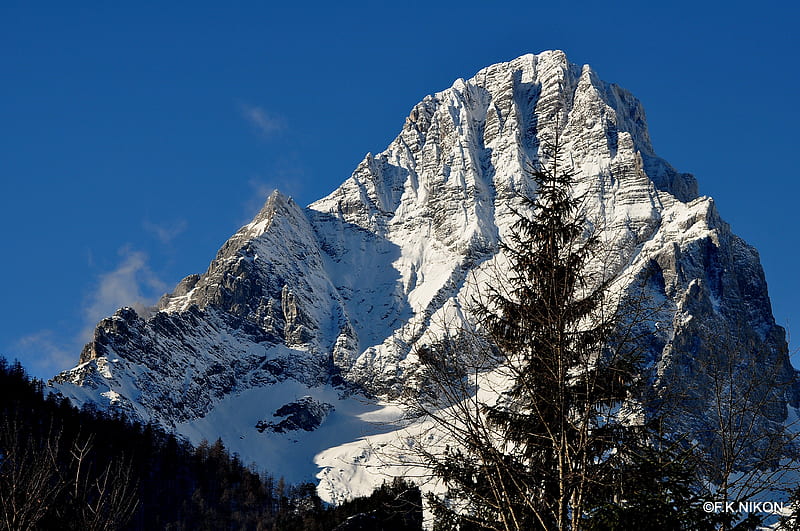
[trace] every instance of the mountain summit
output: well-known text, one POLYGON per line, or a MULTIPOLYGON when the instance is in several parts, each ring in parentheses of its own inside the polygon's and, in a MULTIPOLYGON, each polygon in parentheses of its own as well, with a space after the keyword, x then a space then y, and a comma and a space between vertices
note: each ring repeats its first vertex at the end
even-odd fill
POLYGON ((641 104, 627 90, 600 80, 590 67, 570 64, 562 51, 549 51, 486 67, 468 80, 459 79, 448 89, 426 97, 411 110, 398 137, 381 154, 368 154, 339 189, 305 208, 275 191, 256 217, 225 242, 205 273, 187 276, 147 317, 125 307, 99 323, 77 366, 53 378, 52 386, 76 403, 122 410, 133 419, 156 423, 195 442, 221 437, 230 450, 290 480, 310 479, 317 471, 324 484, 321 492, 331 501, 360 491, 354 484, 363 480, 350 464, 367 459, 360 437, 393 429, 373 422, 395 418, 398 409, 388 404, 413 382, 418 368, 416 348, 471 318, 464 305, 498 263, 498 248, 514 219, 510 204, 517 194, 534 194, 526 169, 538 159, 541 140, 558 130, 592 219, 615 254, 601 265, 615 275, 620 290, 640 285, 660 307, 660 319, 672 326, 651 325, 647 359, 662 382, 688 387, 695 365, 711 348, 698 331, 712 328, 719 337, 743 337, 761 345, 756 355, 778 361, 780 381, 787 384, 772 421, 784 421, 787 404, 798 405, 797 375, 789 362, 784 330, 775 324, 757 251, 731 232, 710 198, 698 196, 696 179, 675 169, 654 153, 641 104))

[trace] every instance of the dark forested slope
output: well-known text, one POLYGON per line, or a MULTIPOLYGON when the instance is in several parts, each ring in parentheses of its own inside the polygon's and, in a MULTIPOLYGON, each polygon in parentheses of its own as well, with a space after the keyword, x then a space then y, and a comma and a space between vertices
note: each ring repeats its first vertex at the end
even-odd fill
POLYGON ((310 530, 355 529, 369 521, 369 529, 419 529, 422 523, 418 491, 400 482, 381 488, 369 498, 357 500, 339 508, 324 507, 311 483, 293 486, 242 463, 236 454, 231 455, 219 441, 194 447, 153 426, 130 422, 121 415, 113 416, 90 408, 76 409, 68 401, 46 391, 43 382, 30 379, 21 364, 0 359, 0 529, 148 529, 214 529, 287 529, 310 530))

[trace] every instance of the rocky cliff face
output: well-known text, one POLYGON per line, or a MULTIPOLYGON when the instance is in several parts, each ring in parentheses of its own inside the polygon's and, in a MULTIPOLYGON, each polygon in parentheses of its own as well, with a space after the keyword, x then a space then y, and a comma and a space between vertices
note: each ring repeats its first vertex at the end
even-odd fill
POLYGON ((160 301, 154 314, 145 318, 126 308, 99 323, 76 368, 56 376, 52 385, 73 401, 123 409, 134 418, 156 422, 193 440, 220 438, 245 459, 281 471, 281 455, 295 455, 308 464, 299 475, 313 473, 315 453, 360 437, 369 420, 380 416, 375 406, 349 398, 355 394, 392 399, 412 380, 416 369, 415 346, 470 318, 463 306, 473 291, 491 278, 489 272, 498 259, 498 244, 514 221, 509 205, 516 193, 534 194, 526 168, 539 157, 540 139, 558 129, 578 179, 578 192, 588 194, 590 217, 614 251, 600 266, 614 274, 622 290, 636 282, 660 305, 660 318, 672 326, 652 327, 648 354, 656 375, 667 383, 691 380, 693 360, 709 351, 702 332, 713 329, 718 337, 747 337, 754 355, 778 362, 784 407, 774 409, 775 422, 786 414, 785 403, 797 404, 797 376, 789 364, 784 331, 774 323, 764 277, 756 251, 732 233, 708 197, 699 197, 694 177, 677 171, 654 153, 641 104, 623 88, 601 81, 589 67, 570 64, 562 52, 551 51, 491 66, 418 103, 411 111, 399 136, 380 155, 369 154, 335 192, 303 209, 276 191, 256 218, 229 239, 204 274, 189 276, 160 301), (314 420, 301 430, 263 429, 284 411, 314 420))

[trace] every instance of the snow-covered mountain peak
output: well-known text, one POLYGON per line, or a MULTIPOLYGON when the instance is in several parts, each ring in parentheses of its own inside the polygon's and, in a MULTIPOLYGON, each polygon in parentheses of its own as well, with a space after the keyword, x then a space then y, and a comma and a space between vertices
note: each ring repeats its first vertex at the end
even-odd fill
POLYGON ((577 192, 587 196, 587 214, 610 249, 601 266, 623 291, 634 281, 664 306, 659 316, 674 326, 653 327, 648 355, 661 374, 685 380, 677 353, 688 349, 700 323, 717 331, 758 335, 771 353, 786 359, 780 377, 796 386, 782 329, 775 325, 757 252, 729 231, 710 198, 698 197, 696 180, 659 158, 652 147, 642 104, 626 90, 602 80, 590 67, 570 64, 562 51, 549 51, 492 65, 420 100, 410 111, 398 136, 381 153, 367 155, 338 189, 304 209, 277 191, 269 196, 262 210, 223 245, 205 273, 190 275, 161 300, 154 315, 140 316, 128 309, 102 321, 75 368, 54 378, 55 388, 76 402, 121 408, 135 418, 157 422, 193 440, 222 438, 231 451, 296 480, 307 479, 317 453, 330 500, 353 490, 343 483, 368 477, 339 451, 322 452, 337 444, 362 456, 366 418, 383 417, 383 406, 366 397, 394 398, 413 387, 419 368, 414 349, 468 322, 470 297, 496 278, 504 263, 497 249, 515 219, 510 207, 519 194, 536 194, 528 170, 542 155, 542 142, 558 132, 577 180, 577 192), (296 444, 305 463, 291 475, 284 461, 296 444), (299 435, 282 416, 315 419, 299 435), (362 394, 368 405, 353 403, 352 394, 362 394))
POLYGON ((264 205, 252 221, 238 232, 243 232, 243 237, 250 239, 255 238, 263 234, 272 222, 275 216, 291 216, 297 210, 297 206, 291 198, 284 195, 278 190, 274 190, 268 197, 264 205))

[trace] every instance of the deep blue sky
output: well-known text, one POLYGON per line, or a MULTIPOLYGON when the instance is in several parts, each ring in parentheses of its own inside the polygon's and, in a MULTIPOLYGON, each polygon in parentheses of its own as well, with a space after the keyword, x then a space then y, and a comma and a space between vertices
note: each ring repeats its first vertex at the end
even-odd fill
POLYGON ((273 8, 260 1, 228 7, 201 2, 137 3, 124 7, 99 4, 65 9, 62 2, 0 2, 0 224, 2 228, 0 353, 21 359, 31 372, 44 378, 75 363, 81 346, 97 320, 121 305, 152 301, 187 274, 204 271, 219 246, 257 211, 269 190, 277 187, 304 205, 329 193, 350 174, 366 152, 381 152, 398 132, 413 104, 490 64, 549 49, 564 49, 572 62, 592 65, 600 77, 629 89, 644 103, 656 152, 680 170, 696 174, 703 194, 712 195, 732 229, 760 250, 778 323, 800 331, 800 280, 795 272, 800 245, 796 222, 800 181, 795 160, 799 142, 797 3, 787 2, 674 2, 657 9, 644 2, 479 2, 396 3, 388 9, 370 3, 308 4, 295 8, 273 8))

